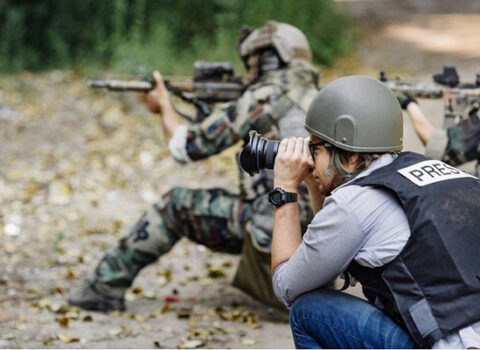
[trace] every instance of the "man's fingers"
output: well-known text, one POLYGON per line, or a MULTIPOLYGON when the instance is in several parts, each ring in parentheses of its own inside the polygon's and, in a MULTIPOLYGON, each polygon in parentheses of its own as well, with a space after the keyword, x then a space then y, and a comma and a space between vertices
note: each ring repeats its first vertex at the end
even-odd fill
POLYGON ((159 71, 154 71, 153 74, 153 76, 157 85, 161 85, 162 86, 164 85, 163 78, 159 71))
POLYGON ((304 139, 300 137, 297 137, 295 141, 295 154, 300 157, 302 156, 304 149, 304 139))
POLYGON ((279 147, 278 154, 284 154, 286 152, 288 141, 288 139, 283 139, 280 143, 279 147))
POLYGON ((289 138, 288 141, 286 151, 287 154, 292 155, 290 154, 294 153, 296 144, 296 139, 294 138, 289 138))

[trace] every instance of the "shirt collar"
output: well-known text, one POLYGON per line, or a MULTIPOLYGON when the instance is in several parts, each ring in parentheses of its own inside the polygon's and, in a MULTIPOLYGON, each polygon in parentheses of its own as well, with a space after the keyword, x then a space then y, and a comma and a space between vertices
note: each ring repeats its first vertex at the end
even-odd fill
POLYGON ((366 176, 370 174, 374 171, 389 164, 393 162, 393 160, 398 156, 394 153, 386 153, 379 158, 373 161, 371 165, 367 168, 358 174, 355 178, 348 182, 341 185, 332 191, 332 193, 334 193, 341 188, 351 183, 351 181, 355 181, 355 180, 366 176))

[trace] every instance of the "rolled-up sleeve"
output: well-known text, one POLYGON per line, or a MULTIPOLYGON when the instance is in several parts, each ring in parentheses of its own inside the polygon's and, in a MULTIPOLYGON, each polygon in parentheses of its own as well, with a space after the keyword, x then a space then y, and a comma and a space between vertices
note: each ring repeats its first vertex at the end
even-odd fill
POLYGON ((308 291, 324 286, 344 271, 364 242, 365 236, 355 216, 347 206, 336 199, 328 197, 323 208, 318 212, 308 227, 302 242, 290 259, 277 267, 272 275, 274 291, 278 298, 284 302, 288 308, 298 296, 308 291))

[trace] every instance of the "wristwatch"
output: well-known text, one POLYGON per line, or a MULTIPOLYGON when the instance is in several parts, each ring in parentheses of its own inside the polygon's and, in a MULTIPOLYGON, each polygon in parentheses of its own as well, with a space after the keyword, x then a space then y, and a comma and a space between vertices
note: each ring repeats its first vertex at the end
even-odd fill
POLYGON ((297 193, 287 192, 278 186, 277 188, 275 188, 269 192, 269 202, 276 206, 276 207, 280 207, 286 203, 292 202, 296 202, 297 200, 297 193))

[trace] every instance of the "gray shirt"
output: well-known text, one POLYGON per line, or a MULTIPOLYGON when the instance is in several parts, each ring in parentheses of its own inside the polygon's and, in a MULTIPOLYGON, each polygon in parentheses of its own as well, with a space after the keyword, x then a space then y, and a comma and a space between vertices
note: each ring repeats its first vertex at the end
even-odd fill
MULTIPOLYGON (((381 189, 368 186, 351 185, 347 186, 343 185, 334 190, 330 196, 326 198, 323 208, 317 213, 309 226, 300 245, 290 259, 277 267, 273 275, 273 286, 275 294, 289 307, 299 295, 323 286, 343 272, 353 260, 364 266, 371 267, 381 266, 393 260, 403 248, 411 234, 406 215, 395 196, 381 189)), ((480 346, 480 322, 461 330, 457 333, 436 342, 433 348, 440 348, 480 346), (462 338, 462 334, 469 335, 462 338)), ((373 171, 394 161, 394 154, 385 154, 368 168, 358 175, 357 178, 364 177, 373 171)))

